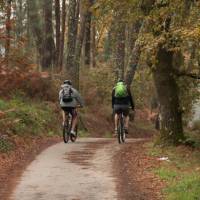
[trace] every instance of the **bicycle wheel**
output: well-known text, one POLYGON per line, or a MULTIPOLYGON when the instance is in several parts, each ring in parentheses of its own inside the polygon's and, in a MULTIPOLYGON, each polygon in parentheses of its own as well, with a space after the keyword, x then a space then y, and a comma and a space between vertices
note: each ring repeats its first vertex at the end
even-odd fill
POLYGON ((122 140, 122 136, 121 138, 122 134, 122 125, 121 121, 122 117, 120 113, 119 117, 118 126, 118 141, 120 145, 123 141, 122 140))
POLYGON ((63 137, 64 143, 68 143, 69 139, 68 125, 65 124, 63 127, 63 137))
POLYGON ((122 119, 121 124, 121 140, 124 144, 125 143, 126 133, 125 135, 124 126, 124 120, 122 117, 121 121, 122 119))
POLYGON ((75 135, 71 135, 70 133, 70 138, 72 142, 75 142, 77 138, 78 132, 78 126, 76 126, 75 131, 75 135))
POLYGON ((69 114, 68 116, 64 126, 63 127, 63 139, 65 143, 69 143, 68 142, 70 138, 71 126, 71 117, 69 114))

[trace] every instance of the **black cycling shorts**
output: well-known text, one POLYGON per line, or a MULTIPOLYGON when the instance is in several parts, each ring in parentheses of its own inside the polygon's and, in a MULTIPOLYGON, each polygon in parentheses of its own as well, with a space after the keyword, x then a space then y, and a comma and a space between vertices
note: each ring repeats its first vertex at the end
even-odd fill
POLYGON ((61 107, 63 111, 67 114, 69 113, 73 116, 71 117, 76 117, 77 115, 76 108, 72 107, 61 107))
POLYGON ((124 116, 128 116, 129 114, 129 110, 130 110, 128 105, 114 105, 114 113, 117 114, 123 113, 124 116))

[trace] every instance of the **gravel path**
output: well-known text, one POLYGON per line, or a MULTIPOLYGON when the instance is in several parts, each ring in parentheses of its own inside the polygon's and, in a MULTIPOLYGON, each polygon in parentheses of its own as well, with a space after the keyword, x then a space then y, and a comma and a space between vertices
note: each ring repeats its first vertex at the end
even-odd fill
POLYGON ((116 142, 116 140, 110 139, 94 139, 80 139, 75 143, 66 144, 62 143, 57 144, 47 149, 40 154, 27 168, 18 182, 16 188, 11 196, 12 200, 65 200, 113 200, 117 199, 116 184, 115 185, 116 180, 113 176, 112 169, 112 158, 114 154, 120 147, 116 142))

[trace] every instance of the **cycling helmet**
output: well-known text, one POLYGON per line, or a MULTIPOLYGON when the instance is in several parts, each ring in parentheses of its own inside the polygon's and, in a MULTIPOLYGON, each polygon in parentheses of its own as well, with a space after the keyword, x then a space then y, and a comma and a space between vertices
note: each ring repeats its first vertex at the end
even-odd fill
POLYGON ((65 79, 64 84, 72 85, 72 81, 70 80, 66 80, 65 79))

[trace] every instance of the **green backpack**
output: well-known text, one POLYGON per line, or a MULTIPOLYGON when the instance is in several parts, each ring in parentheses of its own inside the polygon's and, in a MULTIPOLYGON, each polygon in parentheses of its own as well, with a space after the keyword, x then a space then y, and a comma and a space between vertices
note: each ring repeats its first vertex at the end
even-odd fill
POLYGON ((115 97, 120 98, 127 97, 128 95, 127 88, 125 84, 123 83, 125 82, 118 82, 115 87, 115 97))

